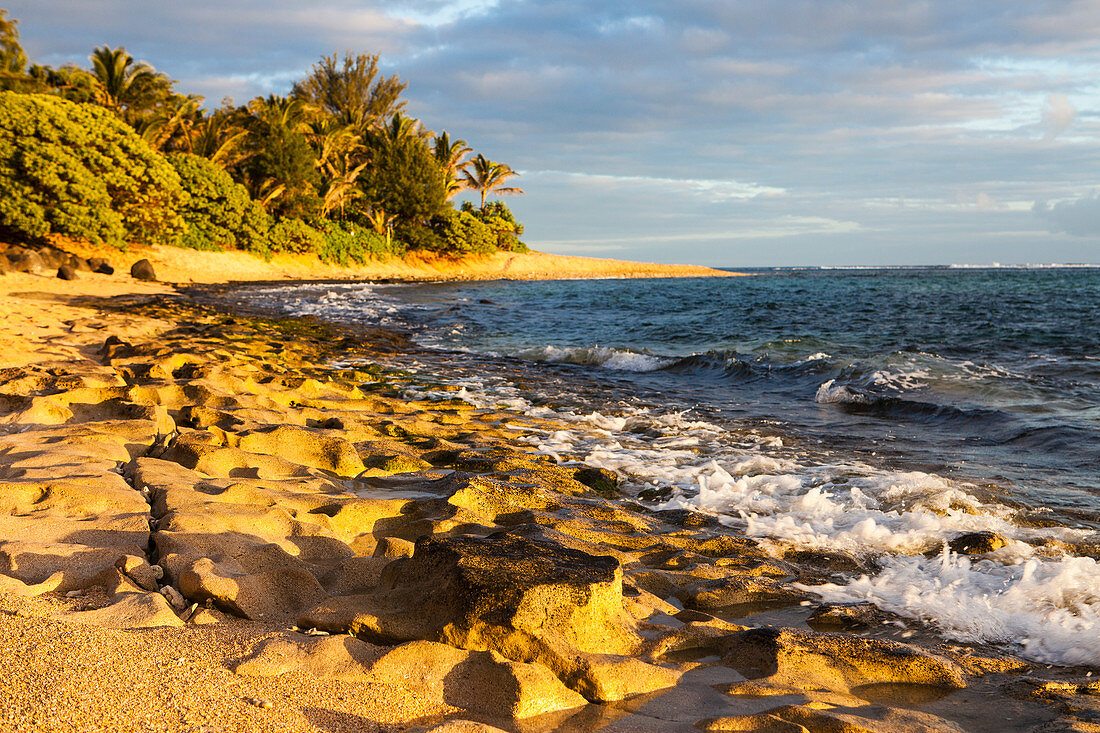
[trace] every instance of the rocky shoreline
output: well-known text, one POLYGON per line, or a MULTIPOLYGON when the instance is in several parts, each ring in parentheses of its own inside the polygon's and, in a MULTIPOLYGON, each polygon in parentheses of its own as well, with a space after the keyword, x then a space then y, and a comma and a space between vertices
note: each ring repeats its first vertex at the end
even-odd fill
MULTIPOLYGON (((328 731, 400 730, 623 731, 1100 731, 1100 683, 1092 670, 1030 664, 993 648, 943 643, 930 630, 865 606, 824 605, 802 587, 870 569, 860 557, 790 548, 777 554, 723 528, 710 515, 655 509, 628 493, 612 474, 533 453, 515 438, 555 424, 452 399, 418 399, 401 385, 411 378, 387 365, 387 355, 413 348, 398 333, 354 333, 308 319, 276 319, 226 312, 114 275, 117 295, 58 289, 56 278, 6 275, 6 314, 22 312, 41 330, 7 335, 24 350, 0 369, 0 656, 10 661, 0 684, 0 730, 328 731)), ((959 551, 981 552, 978 537, 959 551)))

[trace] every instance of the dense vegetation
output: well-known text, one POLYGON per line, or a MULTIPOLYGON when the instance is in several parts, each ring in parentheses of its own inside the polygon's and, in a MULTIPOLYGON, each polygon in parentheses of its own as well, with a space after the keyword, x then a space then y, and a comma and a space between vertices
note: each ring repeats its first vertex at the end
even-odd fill
POLYGON ((8 235, 35 238, 52 233, 118 245, 128 242, 164 243, 200 249, 240 249, 267 256, 273 252, 311 253, 341 264, 418 249, 457 254, 526 250, 519 238, 524 230, 501 201, 487 201, 488 196, 523 192, 505 183, 517 175, 507 164, 491 161, 445 131, 434 133, 405 113, 405 82, 380 74, 377 55, 324 56, 288 95, 253 99, 245 105, 204 110, 202 97, 177 93, 172 80, 118 48, 99 47, 91 54, 89 67, 29 65, 19 41, 16 23, 0 10, 0 229, 8 235), (452 201, 461 191, 471 191, 481 202, 456 209, 452 201))

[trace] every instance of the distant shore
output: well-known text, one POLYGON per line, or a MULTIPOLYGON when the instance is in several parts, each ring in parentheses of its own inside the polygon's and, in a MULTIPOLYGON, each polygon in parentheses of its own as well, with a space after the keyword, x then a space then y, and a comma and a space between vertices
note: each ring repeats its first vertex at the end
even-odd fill
POLYGON ((149 247, 132 247, 126 251, 61 240, 58 247, 83 257, 103 257, 114 263, 118 272, 128 272, 132 263, 142 259, 150 259, 161 281, 177 283, 219 283, 233 281, 351 279, 358 280, 381 279, 419 281, 491 280, 496 279, 537 280, 587 278, 722 277, 738 276, 743 274, 694 265, 672 265, 532 252, 524 253, 500 252, 456 258, 421 252, 410 253, 403 258, 373 260, 347 267, 324 263, 312 255, 279 254, 267 261, 241 251, 210 252, 159 246, 149 247))

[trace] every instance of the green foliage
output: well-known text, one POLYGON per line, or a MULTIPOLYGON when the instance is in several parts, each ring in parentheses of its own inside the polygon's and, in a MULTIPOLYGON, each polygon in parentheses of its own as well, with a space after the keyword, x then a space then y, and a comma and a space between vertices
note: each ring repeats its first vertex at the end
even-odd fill
POLYGON ((27 59, 19 40, 19 35, 17 27, 18 21, 7 17, 7 10, 0 9, 0 79, 22 75, 26 66, 27 59))
POLYGON ((326 242, 316 253, 322 261, 347 266, 352 261, 362 263, 369 259, 384 259, 404 254, 404 245, 395 240, 390 240, 374 231, 351 222, 340 222, 323 220, 318 223, 318 228, 324 236, 326 242))
POLYGON ((497 249, 516 252, 526 252, 530 250, 518 237, 525 231, 523 225, 516 221, 511 211, 503 202, 493 201, 478 209, 469 202, 462 203, 461 211, 475 217, 488 228, 494 239, 494 245, 497 249))
POLYGON ((475 216, 467 211, 455 211, 451 209, 438 217, 437 229, 446 250, 461 253, 485 254, 497 250, 497 240, 494 232, 475 216))
POLYGON ((423 225, 446 208, 446 189, 443 175, 432 152, 421 138, 414 133, 404 134, 399 133, 396 137, 382 133, 370 135, 368 150, 370 163, 357 178, 368 208, 378 208, 395 217, 400 226, 423 225))
POLYGON ((394 238, 402 243, 406 250, 444 251, 446 244, 442 238, 433 228, 419 224, 412 224, 404 223, 395 227, 394 238))
POLYGON ((272 252, 305 253, 317 252, 324 248, 326 242, 323 234, 300 219, 282 219, 270 229, 268 239, 269 246, 272 252))
POLYGON ((53 96, 0 91, 0 226, 32 237, 53 233, 119 246, 127 240, 153 244, 174 244, 185 229, 177 210, 186 197, 175 170, 114 115, 96 107, 75 104, 53 96))
POLYGON ((249 196, 243 186, 234 182, 225 170, 205 158, 185 153, 173 153, 167 157, 178 174, 184 189, 189 195, 189 200, 180 212, 189 227, 180 244, 197 249, 211 250, 235 248, 264 254, 268 249, 266 238, 272 223, 267 214, 249 196))

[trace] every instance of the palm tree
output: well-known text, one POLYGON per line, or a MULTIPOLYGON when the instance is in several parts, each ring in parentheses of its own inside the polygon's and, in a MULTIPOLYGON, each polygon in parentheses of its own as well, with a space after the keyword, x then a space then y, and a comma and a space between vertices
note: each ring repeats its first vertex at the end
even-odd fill
POLYGON ((240 149, 248 134, 247 130, 235 122, 231 114, 223 110, 219 110, 204 118, 194 131, 194 138, 192 144, 192 152, 208 159, 224 168, 228 168, 242 161, 248 155, 240 149))
POLYGON ((339 124, 352 127, 359 133, 380 127, 384 119, 403 110, 406 103, 399 98, 407 85, 396 77, 378 78, 378 56, 363 54, 352 57, 349 52, 341 60, 335 55, 323 57, 313 68, 310 76, 294 85, 292 96, 308 103, 339 124))
POLYGON ((523 190, 517 187, 508 187, 500 185, 508 179, 520 175, 506 164, 491 161, 479 154, 469 162, 463 171, 464 181, 467 188, 478 191, 481 198, 480 208, 484 210, 486 196, 490 193, 501 195, 524 194, 523 190))
POLYGON ((163 106, 154 112, 140 127, 140 135, 156 150, 175 151, 193 153, 196 134, 196 123, 204 118, 201 106, 204 97, 196 95, 181 96, 176 95, 163 106))
POLYGON ((159 76, 152 67, 143 62, 135 63, 133 57, 127 54, 123 46, 113 50, 106 45, 95 49, 90 58, 92 62, 92 72, 97 84, 97 96, 100 104, 116 111, 133 102, 143 87, 156 82, 159 76))
POLYGON ((447 132, 443 131, 433 139, 433 152, 437 162, 443 174, 446 187, 446 198, 450 200, 465 187, 465 183, 457 178, 458 172, 464 169, 466 165, 465 157, 473 150, 467 144, 465 140, 459 139, 451 141, 447 132))

